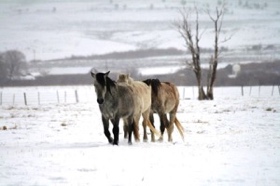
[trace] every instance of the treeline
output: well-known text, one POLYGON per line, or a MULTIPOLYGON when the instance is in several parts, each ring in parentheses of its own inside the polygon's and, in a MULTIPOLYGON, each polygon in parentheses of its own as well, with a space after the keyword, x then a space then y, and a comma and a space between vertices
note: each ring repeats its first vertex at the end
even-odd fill
MULTIPOLYGON (((280 85, 280 60, 272 62, 254 63, 240 65, 241 69, 240 74, 239 72, 235 78, 228 76, 233 73, 231 64, 223 68, 218 70, 215 86, 242 86, 265 85, 280 85)), ((51 75, 36 77, 36 80, 0 80, 0 86, 31 86, 66 85, 88 85, 92 84, 92 77, 88 74, 74 74, 70 75, 69 74, 65 75, 51 75)), ((186 86, 196 86, 197 84, 195 76, 192 70, 188 69, 181 69, 181 70, 173 74, 142 76, 139 74, 134 73, 130 75, 135 79, 140 80, 144 80, 148 78, 158 78, 162 81, 168 81, 173 82, 177 85, 186 86)), ((207 79, 207 71, 204 69, 202 73, 203 74, 203 78, 207 79)), ((111 71, 110 75, 114 80, 117 74, 111 71)))

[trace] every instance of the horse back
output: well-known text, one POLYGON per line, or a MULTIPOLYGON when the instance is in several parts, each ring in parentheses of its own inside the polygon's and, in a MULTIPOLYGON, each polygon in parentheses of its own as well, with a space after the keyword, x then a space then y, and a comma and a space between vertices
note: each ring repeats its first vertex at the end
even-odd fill
POLYGON ((134 108, 136 104, 136 100, 135 99, 133 90, 131 86, 127 85, 118 85, 117 91, 118 101, 118 114, 122 117, 126 117, 130 116, 134 114, 134 108))
POLYGON ((177 88, 174 84, 167 82, 169 83, 161 83, 161 85, 159 89, 158 90, 158 94, 156 95, 153 94, 153 109, 158 109, 165 110, 166 114, 167 113, 175 109, 176 110, 177 110, 179 103, 179 92, 177 88))

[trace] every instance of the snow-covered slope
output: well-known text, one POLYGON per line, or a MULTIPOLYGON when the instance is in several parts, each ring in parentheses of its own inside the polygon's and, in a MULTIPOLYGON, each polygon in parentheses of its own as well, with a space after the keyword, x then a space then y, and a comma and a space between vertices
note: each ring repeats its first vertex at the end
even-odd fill
MULTIPOLYGON (((13 0, 13 1, 0 1, 0 43, 1 41, 0 51, 12 49, 16 49, 24 52, 28 60, 39 59, 43 60, 67 57, 74 55, 81 55, 102 54, 110 52, 152 48, 167 48, 172 47, 183 49, 185 44, 172 24, 172 23, 180 18, 178 9, 182 7, 182 1, 164 1, 160 0, 130 1, 121 0, 111 1, 98 0, 94 1, 85 0, 81 1, 64 0, 56 1, 27 1, 13 0)), ((280 13, 279 15, 280 2, 276 0, 270 0, 262 1, 246 1, 247 5, 242 1, 229 1, 227 7, 228 11, 224 19, 223 30, 221 38, 233 35, 232 39, 226 43, 220 44, 231 49, 237 49, 254 45, 271 45, 280 46, 279 25, 280 13)), ((201 13, 200 17, 201 23, 201 29, 205 31, 201 43, 201 47, 212 47, 213 40, 211 28, 213 28, 207 14, 201 13)), ((216 1, 207 2, 200 0, 195 3, 199 8, 206 9, 215 10, 216 1)), ((187 7, 194 7, 193 1, 185 1, 187 7)))

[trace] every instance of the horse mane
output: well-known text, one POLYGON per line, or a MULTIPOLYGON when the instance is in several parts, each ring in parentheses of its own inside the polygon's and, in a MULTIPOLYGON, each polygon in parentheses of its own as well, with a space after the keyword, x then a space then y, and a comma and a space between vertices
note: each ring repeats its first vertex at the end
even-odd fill
POLYGON ((105 74, 103 73, 97 73, 96 75, 96 79, 103 87, 106 86, 107 90, 111 93, 109 94, 113 94, 111 92, 111 87, 115 87, 117 85, 115 84, 116 82, 111 79, 107 76, 106 77, 106 82, 104 78, 105 74))
POLYGON ((172 84, 169 82, 164 82, 165 84, 170 85, 172 84))
POLYGON ((154 92, 156 96, 158 93, 158 91, 161 85, 161 83, 159 79, 146 79, 148 80, 144 80, 143 82, 150 86, 150 84, 152 88, 152 92, 154 92))

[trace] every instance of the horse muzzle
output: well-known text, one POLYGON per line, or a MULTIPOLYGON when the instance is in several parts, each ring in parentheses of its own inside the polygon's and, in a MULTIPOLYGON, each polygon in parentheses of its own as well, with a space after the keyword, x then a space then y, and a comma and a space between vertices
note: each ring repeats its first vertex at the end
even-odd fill
POLYGON ((97 101, 98 104, 103 104, 104 100, 103 98, 98 98, 97 101))

